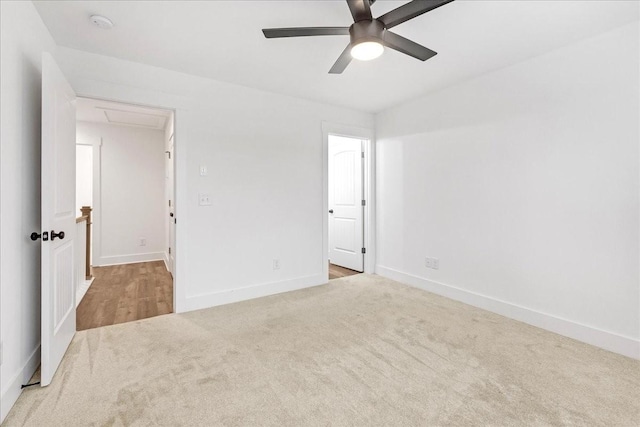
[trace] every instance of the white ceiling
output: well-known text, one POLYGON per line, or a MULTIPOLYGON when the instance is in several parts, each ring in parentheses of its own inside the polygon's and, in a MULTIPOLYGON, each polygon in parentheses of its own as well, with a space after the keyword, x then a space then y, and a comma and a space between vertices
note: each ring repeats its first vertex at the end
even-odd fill
MULTIPOLYGON (((59 45, 270 91, 371 112, 377 112, 394 105, 472 77, 522 61, 554 49, 639 19, 639 3, 635 1, 592 1, 458 0, 395 27, 394 31, 439 52, 435 58, 422 62, 388 49, 381 58, 368 62, 353 61, 342 75, 328 75, 328 71, 349 41, 349 36, 328 36, 266 40, 261 32, 261 28, 307 26, 349 26, 352 22, 346 2, 339 0, 233 1, 50 1, 34 2, 46 25, 59 45), (101 14, 111 19, 115 25, 113 29, 106 31, 93 26, 88 19, 93 14, 101 14)), ((371 7, 375 17, 406 2, 379 0, 371 7)), ((594 66, 602 66, 594 59, 594 66)))
POLYGON ((169 111, 114 102, 83 98, 78 98, 76 105, 76 120, 83 121, 124 126, 130 126, 149 129, 163 130, 168 122, 171 113, 169 111))

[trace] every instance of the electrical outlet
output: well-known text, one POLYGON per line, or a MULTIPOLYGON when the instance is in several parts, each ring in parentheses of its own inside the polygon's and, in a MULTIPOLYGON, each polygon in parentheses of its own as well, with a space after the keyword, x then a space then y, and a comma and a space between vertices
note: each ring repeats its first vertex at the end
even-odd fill
POLYGON ((199 196, 199 205, 202 206, 208 206, 212 204, 211 202, 210 195, 205 193, 200 193, 199 196))
POLYGON ((278 259, 273 259, 273 270, 279 270, 280 268, 280 260, 278 259))
POLYGON ((200 176, 206 176, 208 175, 208 171, 207 166, 200 166, 200 176))
POLYGON ((146 246, 146 238, 142 237, 140 239, 140 246, 146 246))
POLYGON ((427 257, 425 259, 425 265, 428 269, 429 268, 437 270, 439 269, 439 259, 435 258, 427 257))

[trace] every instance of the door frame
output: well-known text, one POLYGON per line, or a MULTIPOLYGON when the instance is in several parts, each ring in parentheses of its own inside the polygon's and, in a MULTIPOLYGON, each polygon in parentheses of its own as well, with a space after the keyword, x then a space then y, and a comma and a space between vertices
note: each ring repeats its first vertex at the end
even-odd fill
MULTIPOLYGON (((173 111, 170 117, 173 123, 171 135, 168 140, 169 146, 164 148, 168 150, 164 153, 168 155, 171 166, 171 178, 170 182, 172 185, 166 187, 165 190, 171 188, 171 199, 165 197, 165 201, 170 201, 169 206, 165 205, 167 215, 166 217, 168 222, 167 237, 168 248, 165 261, 168 269, 173 276, 175 273, 175 241, 176 221, 174 220, 175 210, 175 159, 174 161, 175 143, 175 121, 174 115, 173 111)), ((164 195, 169 197, 169 194, 164 195)))
MULTIPOLYGON (((176 154, 179 146, 178 139, 178 125, 179 109, 173 106, 155 105, 139 102, 133 100, 110 97, 106 97, 101 95, 79 91, 75 94, 79 98, 88 98, 100 101, 119 103, 136 106, 155 109, 160 109, 172 112, 173 122, 173 143, 174 147, 173 164, 173 176, 174 212, 177 220, 180 215, 180 207, 182 204, 179 200, 182 196, 178 189, 178 170, 183 171, 182 163, 186 163, 185 156, 176 154)), ((178 313, 182 311, 182 302, 184 299, 183 293, 178 293, 183 289, 178 285, 183 282, 178 273, 180 271, 178 266, 181 258, 179 255, 182 251, 177 249, 179 245, 179 230, 187 227, 178 227, 177 221, 174 225, 175 231, 174 263, 172 275, 173 291, 173 313, 178 313)), ((94 143, 94 174, 93 193, 94 209, 101 206, 101 201, 96 199, 101 198, 100 188, 96 194, 96 183, 100 181, 100 177, 96 182, 96 174, 101 174, 100 167, 96 168, 96 160, 100 162, 102 141, 101 139, 98 143, 94 143)), ((92 239, 92 249, 95 249, 95 241, 100 239, 92 239)), ((92 259, 96 257, 95 251, 92 255, 92 259)))
POLYGON ((375 242, 375 136, 373 129, 328 122, 322 122, 322 138, 323 204, 322 214, 323 234, 322 257, 322 275, 328 279, 329 272, 328 267, 328 208, 328 155, 329 147, 328 140, 330 135, 360 139, 364 141, 363 146, 364 157, 363 172, 363 192, 366 203, 363 216, 364 226, 363 243, 366 250, 364 257, 364 273, 371 274, 375 272, 376 249, 375 242))

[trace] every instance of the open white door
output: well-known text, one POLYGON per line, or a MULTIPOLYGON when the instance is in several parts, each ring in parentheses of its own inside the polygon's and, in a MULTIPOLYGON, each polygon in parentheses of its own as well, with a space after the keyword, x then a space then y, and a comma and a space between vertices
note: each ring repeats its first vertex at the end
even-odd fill
POLYGON ((362 141, 357 139, 330 135, 328 139, 329 150, 328 163, 329 240, 329 259, 332 264, 362 272, 364 263, 363 246, 363 179, 362 156, 362 141))
POLYGON ((75 230, 75 177, 76 133, 75 94, 50 54, 44 52, 42 68, 42 160, 41 172, 42 246, 41 252, 42 296, 41 319, 41 385, 46 386, 50 383, 76 331, 74 250, 75 230))

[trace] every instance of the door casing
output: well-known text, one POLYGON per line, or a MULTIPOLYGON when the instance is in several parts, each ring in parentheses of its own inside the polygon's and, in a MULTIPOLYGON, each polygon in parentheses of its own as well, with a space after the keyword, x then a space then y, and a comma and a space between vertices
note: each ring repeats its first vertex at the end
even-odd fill
POLYGON ((364 257, 364 273, 371 274, 375 272, 375 256, 376 250, 375 239, 375 135, 372 129, 329 122, 322 122, 322 145, 323 194, 323 208, 322 212, 323 230, 322 265, 324 276, 328 278, 328 214, 328 145, 329 135, 341 136, 360 139, 364 141, 363 145, 364 161, 364 172, 363 177, 364 195, 366 203, 364 211, 364 246, 366 250, 364 257))
POLYGON ((346 138, 329 134, 328 180, 329 210, 328 214, 329 222, 329 259, 331 264, 363 272, 364 254, 360 252, 364 245, 364 207, 360 201, 365 199, 364 195, 363 180, 364 171, 363 140, 359 138, 346 138), (336 198, 337 189, 354 190, 353 200, 343 200, 340 204, 336 198), (356 174, 344 176, 339 175, 347 170, 353 165, 356 174), (344 240, 347 236, 341 233, 348 233, 354 232, 354 240, 349 239, 344 240), (336 247, 338 241, 342 241, 347 247, 336 247), (344 164, 344 159, 350 159, 349 165, 344 164), (344 227, 338 227, 341 222, 344 227))

